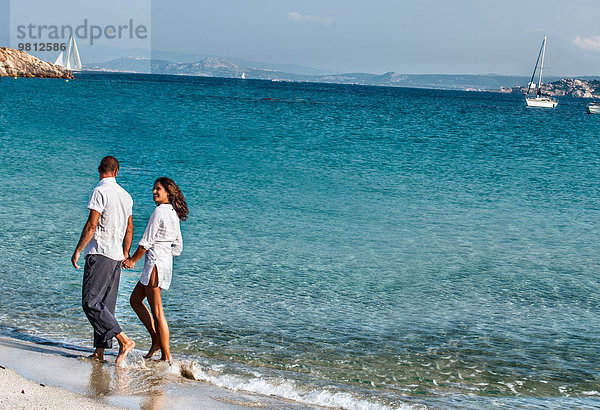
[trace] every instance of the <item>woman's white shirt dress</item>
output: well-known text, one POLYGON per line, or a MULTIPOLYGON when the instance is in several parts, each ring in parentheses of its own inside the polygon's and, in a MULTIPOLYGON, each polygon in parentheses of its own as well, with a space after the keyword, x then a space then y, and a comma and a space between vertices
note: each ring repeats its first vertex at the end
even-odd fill
POLYGON ((165 290, 169 289, 172 277, 172 263, 173 257, 181 254, 183 247, 180 226, 180 221, 175 210, 171 204, 160 204, 155 210, 151 216, 145 231, 139 245, 147 250, 145 257, 144 265, 140 279, 141 284, 147 287, 154 265, 157 269, 158 279, 158 286, 165 290))

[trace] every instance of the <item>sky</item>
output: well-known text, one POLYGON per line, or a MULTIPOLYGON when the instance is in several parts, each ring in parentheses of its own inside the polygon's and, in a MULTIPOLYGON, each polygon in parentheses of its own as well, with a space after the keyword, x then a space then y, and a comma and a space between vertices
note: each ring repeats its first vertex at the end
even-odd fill
MULTIPOLYGON (((151 28, 151 37, 142 42, 128 41, 112 42, 99 40, 96 46, 138 50, 147 47, 157 50, 204 55, 231 56, 253 61, 302 65, 339 72, 403 73, 531 75, 544 34, 548 36, 546 74, 558 76, 600 75, 600 0, 373 0, 369 1, 343 0, 199 0, 120 0, 89 1, 61 0, 46 2, 38 0, 11 0, 11 45, 14 46, 16 21, 29 21, 40 24, 67 18, 80 22, 84 18, 106 25, 134 18, 151 28)), ((0 25, 5 25, 0 14, 0 25)))

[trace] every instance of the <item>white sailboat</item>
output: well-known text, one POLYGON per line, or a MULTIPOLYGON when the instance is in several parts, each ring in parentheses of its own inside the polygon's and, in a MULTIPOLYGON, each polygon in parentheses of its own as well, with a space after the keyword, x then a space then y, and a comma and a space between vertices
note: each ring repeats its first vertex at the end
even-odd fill
POLYGON ((241 76, 241 79, 245 79, 246 77, 245 72, 243 72, 241 76))
POLYGON ((72 34, 69 39, 68 46, 66 52, 61 52, 58 57, 54 64, 61 66, 69 70, 74 71, 78 71, 82 69, 82 66, 77 46, 74 38, 72 34))
POLYGON ((545 36, 541 46, 531 79, 525 97, 527 106, 533 107, 550 108, 554 108, 558 105, 558 101, 543 95, 541 90, 542 84, 542 76, 544 65, 545 51, 546 47, 547 37, 545 36), (537 85, 533 81, 538 67, 539 64, 539 76, 537 85), (528 96, 531 90, 536 90, 535 97, 528 96), (541 65, 540 62, 540 57, 541 59, 541 65))

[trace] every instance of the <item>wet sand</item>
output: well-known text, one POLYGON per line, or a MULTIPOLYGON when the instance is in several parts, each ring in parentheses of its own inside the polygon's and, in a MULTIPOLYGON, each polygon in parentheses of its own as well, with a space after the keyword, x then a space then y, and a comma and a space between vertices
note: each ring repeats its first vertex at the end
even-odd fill
POLYGON ((221 409, 264 408, 274 409, 301 408, 297 404, 280 401, 267 397, 231 391, 194 380, 188 380, 182 377, 177 366, 170 367, 165 363, 143 360, 141 352, 134 350, 123 367, 114 367, 114 356, 107 356, 109 363, 101 363, 87 359, 88 352, 51 345, 35 343, 0 336, 0 380, 0 408, 83 408, 98 409, 131 408, 157 409, 168 408, 217 408, 221 409))

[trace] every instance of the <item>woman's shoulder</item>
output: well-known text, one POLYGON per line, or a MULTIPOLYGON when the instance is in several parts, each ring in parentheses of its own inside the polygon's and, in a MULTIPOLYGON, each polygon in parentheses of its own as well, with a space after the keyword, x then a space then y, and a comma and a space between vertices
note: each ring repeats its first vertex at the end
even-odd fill
POLYGON ((157 215, 164 216, 171 216, 171 214, 176 213, 172 205, 167 203, 168 204, 162 204, 156 207, 155 211, 157 215))
POLYGON ((170 203, 164 203, 166 204, 161 204, 156 207, 157 211, 160 210, 160 212, 168 212, 175 209, 173 207, 170 203))
POLYGON ((151 216, 152 219, 163 218, 167 213, 168 215, 169 208, 168 208, 164 206, 169 204, 162 204, 155 207, 151 216))

